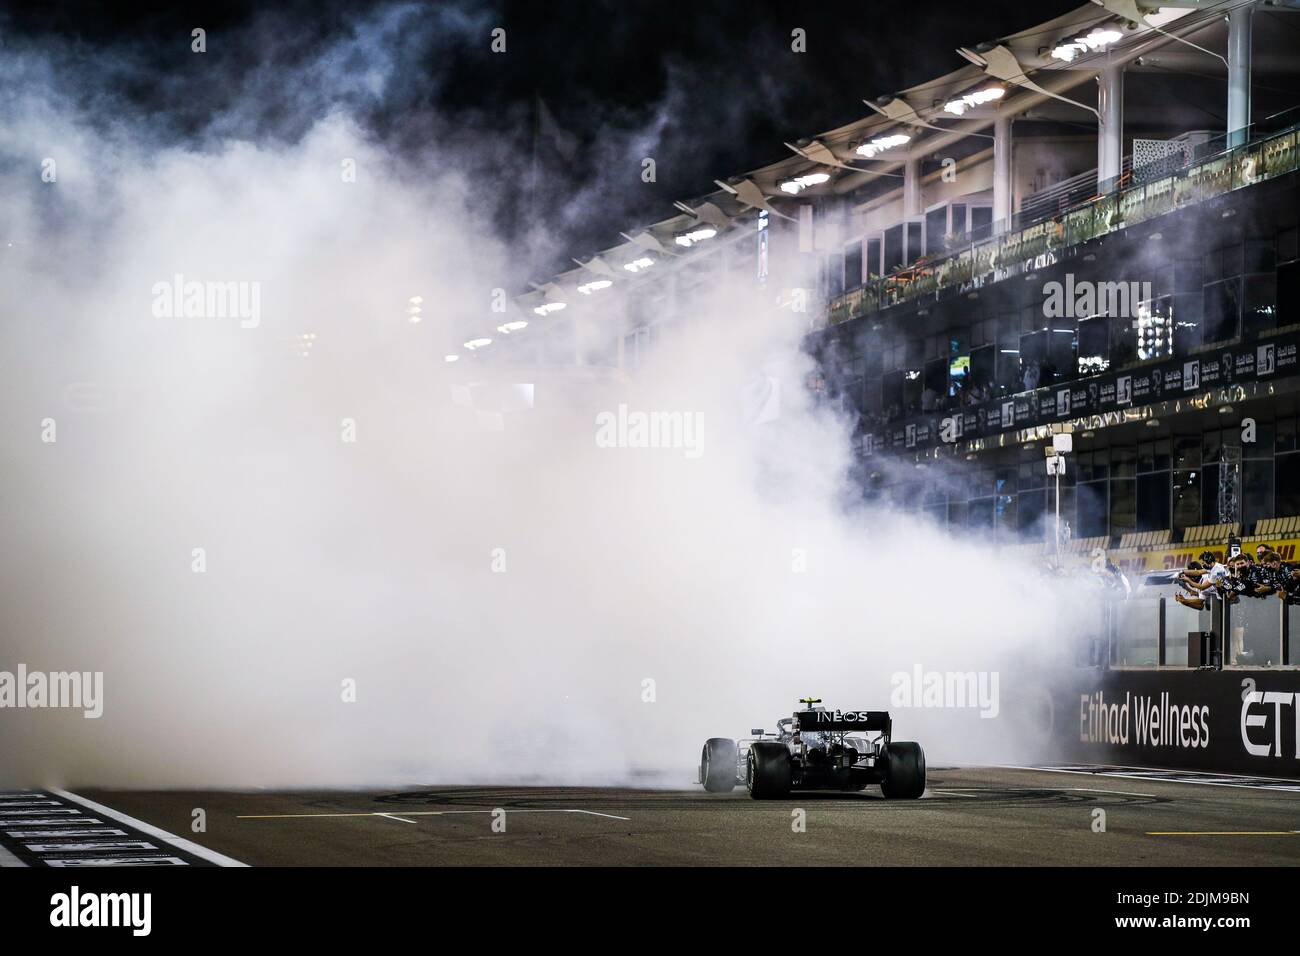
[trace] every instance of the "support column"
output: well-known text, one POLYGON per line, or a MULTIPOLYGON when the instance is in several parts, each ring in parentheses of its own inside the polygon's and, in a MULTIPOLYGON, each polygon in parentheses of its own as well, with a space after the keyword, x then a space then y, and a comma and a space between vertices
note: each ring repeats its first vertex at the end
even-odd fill
POLYGON ((922 206, 920 172, 920 159, 909 158, 904 163, 903 206, 903 217, 915 217, 922 215, 922 206))
POLYGON ((1108 63, 1098 75, 1098 111, 1099 115, 1097 175, 1099 192, 1108 192, 1115 188, 1122 169, 1123 123, 1123 69, 1121 65, 1108 63))
POLYGON ((1251 120, 1251 65, 1253 6, 1247 5, 1232 10, 1227 14, 1228 28, 1228 84, 1227 129, 1229 147, 1247 142, 1251 120))
POLYGON ((993 171, 993 215, 995 231, 1000 233, 1007 230, 1012 213, 1012 169, 1011 118, 999 115, 994 122, 993 171))

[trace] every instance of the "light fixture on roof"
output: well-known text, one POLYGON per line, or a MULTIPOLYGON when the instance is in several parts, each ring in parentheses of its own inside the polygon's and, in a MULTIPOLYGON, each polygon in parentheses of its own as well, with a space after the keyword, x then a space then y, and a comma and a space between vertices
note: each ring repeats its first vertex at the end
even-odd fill
POLYGON ((597 255, 584 262, 575 258, 572 260, 578 265, 584 269, 601 277, 612 279, 616 276, 615 272, 601 256, 597 255))
POLYGON ((553 312, 561 311, 566 307, 566 303, 562 302, 545 302, 533 309, 534 313, 541 316, 545 316, 553 312))
POLYGON ((995 43, 983 43, 973 49, 959 48, 958 53, 996 80, 1048 97, 1064 102, 1085 110, 1101 118, 1095 107, 1076 101, 1038 85, 1028 75, 1030 69, 1020 62, 1015 53, 1003 44, 995 43))
POLYGON ((907 143, 911 140, 910 134, 896 133, 877 137, 857 147, 856 152, 860 155, 871 158, 882 152, 907 143))
POLYGON ((815 172, 799 176, 783 182, 780 185, 781 190, 792 195, 796 195, 807 188, 825 183, 830 180, 830 175, 823 172, 815 172))
POLYGON ((607 288, 613 284, 611 280, 605 279, 598 279, 579 285, 577 288, 578 292, 584 295, 589 295, 595 292, 607 288))
POLYGON ((717 230, 711 226, 706 225, 692 230, 688 232, 675 237, 675 244, 688 248, 699 242, 716 236, 717 230))
POLYGON ((963 115, 967 110, 1002 98, 1005 94, 1005 89, 1000 86, 991 86, 983 89, 967 93, 946 103, 944 107, 945 111, 958 116, 963 115))
POLYGON ((444 361, 447 363, 453 363, 459 360, 460 355, 453 354, 449 354, 444 356, 444 361))
POLYGON ((624 264, 623 268, 629 272, 636 273, 652 267, 655 263, 653 259, 643 256, 630 261, 624 264))
POLYGON ((626 233, 620 233, 621 236, 630 243, 641 247, 655 253, 663 253, 667 251, 663 245, 654 235, 644 229, 641 233, 630 235, 626 233))
POLYGON ((421 319, 421 304, 423 300, 422 296, 417 295, 409 298, 407 311, 408 321, 412 324, 418 324, 421 319))
POLYGON ((480 337, 468 341, 464 343, 464 348, 470 351, 474 351, 485 347, 491 344, 492 339, 485 337, 480 337))
POLYGON ((527 327, 528 322, 523 320, 515 320, 503 324, 497 327, 497 331, 507 335, 527 327))
POLYGON ((1051 50, 1053 58, 1066 62, 1071 62, 1079 56, 1086 53, 1098 51, 1121 40, 1123 36, 1119 30, 1098 27, 1085 36, 1079 37, 1058 45, 1051 50))

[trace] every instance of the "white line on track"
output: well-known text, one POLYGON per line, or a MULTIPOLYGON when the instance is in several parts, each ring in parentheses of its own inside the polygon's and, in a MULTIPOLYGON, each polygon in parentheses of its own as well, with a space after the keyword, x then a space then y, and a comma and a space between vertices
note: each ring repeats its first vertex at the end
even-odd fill
POLYGON ((1142 797, 1154 798, 1158 795, 1153 794, 1098 788, 1069 787, 1071 788, 1065 788, 1071 791, 1102 793, 1137 796, 1142 797))
MULTIPOLYGON (((380 812, 333 812, 324 813, 269 814, 239 815, 236 819, 291 819, 314 818, 379 817, 393 818, 391 814, 380 812)), ((530 813, 563 813, 588 815, 629 822, 631 818, 582 809, 556 808, 503 808, 507 814, 530 813)), ((405 816, 441 816, 445 815, 494 813, 496 809, 458 809, 437 811, 402 811, 405 816)))
POLYGON ((27 865, 4 847, 0 845, 0 868, 9 868, 26 867, 27 865))
MULTIPOLYGON (((925 791, 929 793, 941 793, 947 795, 971 798, 977 798, 978 794, 1013 792, 1039 792, 1041 788, 976 787, 975 787, 969 788, 948 788, 925 791)), ((1108 789, 1096 788, 1069 787, 1064 789, 1071 791, 1103 793, 1155 798, 1156 794, 1141 793, 1108 789)))
POLYGON ((402 817, 386 813, 379 813, 377 816, 396 821, 411 824, 416 824, 417 821, 406 819, 402 817))
POLYGON ((223 867, 243 867, 247 865, 229 857, 103 805, 64 790, 53 789, 49 791, 66 800, 118 821, 198 857, 223 867))

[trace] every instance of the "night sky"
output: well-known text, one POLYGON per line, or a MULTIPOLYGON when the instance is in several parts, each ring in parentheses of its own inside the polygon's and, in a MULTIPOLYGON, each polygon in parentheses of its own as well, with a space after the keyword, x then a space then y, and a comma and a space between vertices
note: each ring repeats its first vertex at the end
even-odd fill
POLYGON ((61 73, 108 118, 140 112, 163 141, 180 144, 203 133, 292 140, 320 110, 340 101, 393 149, 417 151, 429 137, 466 144, 490 138, 475 185, 498 204, 498 224, 511 237, 542 221, 549 236, 548 265, 619 242, 617 231, 671 216, 674 199, 690 199, 713 190, 713 180, 789 156, 781 142, 820 132, 867 114, 862 98, 900 90, 963 65, 954 49, 1027 28, 1079 6, 1077 0, 894 3, 658 2, 534 2, 445 4, 168 4, 56 2, 0 13, 6 50, 57 50, 61 73), (363 87, 369 58, 391 56, 399 82, 388 82, 380 97, 352 97, 346 88, 310 99, 312 65, 338 43, 357 38, 365 23, 388 25, 382 39, 349 45, 344 73, 363 87), (537 154, 543 172, 531 189, 538 97, 556 120, 537 154), (190 31, 198 25, 208 31, 206 57, 190 53, 190 31), (489 34, 498 25, 507 31, 507 53, 492 54, 489 34), (658 182, 642 184, 640 158, 656 159, 658 182), (791 52, 791 29, 807 30, 807 53, 791 52), (307 90, 289 106, 286 91, 307 90), (599 203, 572 201, 595 191, 599 203))

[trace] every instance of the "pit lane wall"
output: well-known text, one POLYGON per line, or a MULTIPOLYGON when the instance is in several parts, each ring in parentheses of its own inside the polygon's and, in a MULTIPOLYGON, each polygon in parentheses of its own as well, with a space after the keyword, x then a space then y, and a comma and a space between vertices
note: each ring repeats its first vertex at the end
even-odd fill
POLYGON ((1293 778, 1300 778, 1300 669, 1284 668, 1228 669, 1094 669, 1078 672, 1072 687, 1059 692, 1052 725, 1063 758, 1078 762, 1293 778))

